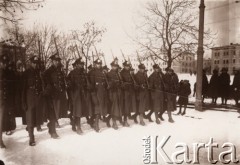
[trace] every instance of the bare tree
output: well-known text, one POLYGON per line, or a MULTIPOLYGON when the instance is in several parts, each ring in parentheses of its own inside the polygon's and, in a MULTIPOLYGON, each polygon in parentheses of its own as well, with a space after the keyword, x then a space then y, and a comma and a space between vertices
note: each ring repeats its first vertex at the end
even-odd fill
POLYGON ((95 22, 92 21, 92 22, 85 23, 83 26, 83 30, 72 30, 72 39, 75 43, 76 49, 78 54, 85 57, 86 61, 86 67, 88 64, 88 62, 93 54, 91 53, 95 51, 94 48, 96 45, 102 41, 102 37, 106 30, 105 28, 100 28, 96 26, 95 22))
MULTIPOLYGON (((197 49, 197 39, 198 29, 196 25, 196 20, 198 20, 198 16, 195 11, 196 7, 196 1, 188 0, 156 0, 150 2, 146 4, 146 12, 142 15, 143 19, 143 24, 138 26, 140 33, 141 37, 137 37, 137 39, 133 39, 140 45, 141 49, 144 53, 145 59, 149 56, 153 56, 167 63, 168 67, 171 67, 173 61, 183 54, 195 54, 197 49)), ((210 33, 208 30, 205 35, 207 40, 210 42, 205 45, 209 45, 213 42, 210 40, 210 33)))
POLYGON ((42 7, 42 2, 43 4, 44 0, 0 0, 0 19, 4 21, 5 22, 17 23, 20 19, 21 21, 20 13, 23 13, 25 9, 26 10, 36 10, 40 7, 42 7))

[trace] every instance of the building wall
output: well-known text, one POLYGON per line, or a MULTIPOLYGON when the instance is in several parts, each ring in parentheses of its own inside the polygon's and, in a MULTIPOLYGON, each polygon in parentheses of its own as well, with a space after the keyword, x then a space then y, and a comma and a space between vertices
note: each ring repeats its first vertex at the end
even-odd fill
POLYGON ((230 45, 224 46, 212 48, 212 59, 211 57, 212 71, 213 69, 217 69, 221 70, 223 67, 228 68, 228 73, 233 74, 233 72, 235 69, 239 69, 240 65, 240 45, 238 44, 232 44, 230 45))
MULTIPOLYGON (((172 65, 172 67, 176 73, 187 73, 194 72, 196 69, 195 63, 194 56, 193 54, 185 54, 175 60, 174 61, 172 65)), ((152 58, 149 58, 142 61, 142 63, 144 63, 147 69, 149 74, 153 72, 153 68, 151 67, 155 64, 154 63, 151 59, 152 58)), ((154 57, 154 61, 161 67, 164 72, 167 67, 167 62, 164 61, 156 57, 154 57)), ((138 62, 137 57, 133 56, 130 56, 129 58, 131 62, 134 69, 137 70, 138 70, 139 60, 138 62)), ((123 62, 124 60, 122 59, 119 61, 123 62)), ((161 57, 164 58, 164 56, 161 57)))

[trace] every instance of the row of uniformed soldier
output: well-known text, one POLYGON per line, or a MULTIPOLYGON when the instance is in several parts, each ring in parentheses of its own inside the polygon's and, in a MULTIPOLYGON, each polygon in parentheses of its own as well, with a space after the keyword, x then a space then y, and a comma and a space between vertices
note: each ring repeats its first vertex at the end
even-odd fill
MULTIPOLYGON (((25 112, 26 122, 30 140, 28 145, 35 146, 34 127, 39 127, 47 118, 50 123, 47 124, 51 137, 55 139, 59 137, 56 131, 56 123, 58 119, 70 117, 72 128, 78 134, 82 134, 81 123, 81 118, 86 117, 87 121, 96 132, 100 132, 99 121, 101 118, 111 128, 110 119, 112 119, 112 126, 115 130, 118 129, 117 120, 125 127, 129 127, 128 119, 132 119, 138 124, 137 116, 139 116, 141 126, 145 126, 144 118, 152 121, 151 116, 153 112, 155 114, 156 124, 160 123, 159 119, 163 120, 162 115, 167 109, 169 117, 169 122, 174 122, 171 115, 171 111, 175 110, 176 98, 178 79, 176 74, 174 74, 172 69, 168 68, 167 72, 164 76, 160 68, 156 63, 153 67, 154 71, 148 78, 144 64, 138 65, 139 71, 135 74, 129 60, 123 63, 123 69, 121 69, 116 59, 111 64, 111 71, 106 66, 102 66, 102 61, 98 59, 94 61, 94 65, 88 67, 88 73, 84 68, 84 62, 78 59, 73 63, 73 70, 66 76, 63 70, 60 57, 56 54, 50 57, 52 64, 46 71, 40 68, 40 61, 36 55, 29 59, 30 65, 23 75, 23 90, 22 105, 25 112), (68 110, 70 110, 70 116, 68 116, 68 110), (147 114, 144 113, 149 110, 151 111, 147 114)), ((4 112, 11 111, 3 107, 4 112)), ((5 93, 1 90, 0 94, 3 95, 5 93)), ((0 105, 4 106, 2 99, 0 105)), ((4 86, 2 82, 0 87, 4 86)), ((1 139, 2 146, 4 144, 1 139)), ((2 118, 3 112, 0 116, 2 118)))

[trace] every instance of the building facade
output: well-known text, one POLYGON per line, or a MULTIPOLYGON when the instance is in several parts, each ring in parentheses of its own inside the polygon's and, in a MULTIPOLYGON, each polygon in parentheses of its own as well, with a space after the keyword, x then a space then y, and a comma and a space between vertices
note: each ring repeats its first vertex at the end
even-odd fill
POLYGON ((211 70, 213 71, 215 69, 221 70, 223 68, 227 68, 229 74, 233 74, 236 69, 239 69, 240 65, 240 44, 233 44, 231 43, 230 45, 217 47, 212 48, 212 53, 211 60, 212 68, 211 70))
MULTIPOLYGON (((190 54, 190 53, 188 54, 183 54, 174 60, 172 64, 172 67, 176 73, 190 73, 196 71, 195 60, 194 54, 190 54)), ((155 57, 153 57, 156 64, 157 62, 164 72, 167 67, 167 62, 161 59, 166 59, 168 58, 162 54, 161 58, 155 57)), ((154 64, 153 60, 149 57, 149 58, 142 59, 142 63, 144 63, 148 71, 148 73, 152 73, 153 72, 153 68, 152 67, 154 64)), ((137 56, 133 55, 135 56, 130 56, 129 58, 131 62, 134 69, 138 69, 139 62, 137 58, 137 56)), ((124 61, 122 58, 120 61, 124 61)))

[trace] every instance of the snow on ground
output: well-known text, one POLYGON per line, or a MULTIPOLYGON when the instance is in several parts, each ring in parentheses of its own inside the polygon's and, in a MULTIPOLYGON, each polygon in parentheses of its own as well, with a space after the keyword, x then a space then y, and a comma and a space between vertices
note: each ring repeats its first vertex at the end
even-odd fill
MULTIPOLYGON (((61 119, 60 122, 61 128, 57 129, 58 133, 61 138, 57 140, 51 139, 47 131, 46 123, 43 127, 44 131, 40 132, 35 131, 36 146, 31 148, 28 144, 28 135, 24 126, 21 125, 21 118, 17 118, 18 127, 12 136, 3 136, 7 149, 0 149, 0 159, 4 160, 7 165, 97 165, 113 165, 138 165, 143 164, 142 158, 143 154, 142 138, 149 135, 154 136, 159 136, 159 142, 165 136, 172 136, 164 149, 165 149, 168 154, 178 150, 173 146, 178 142, 183 142, 188 144, 190 151, 190 158, 192 159, 193 152, 192 147, 192 142, 199 142, 208 143, 211 137, 219 144, 219 148, 225 142, 232 142, 237 148, 237 156, 240 160, 240 120, 237 115, 239 115, 235 109, 222 111, 208 110, 201 112, 188 108, 186 116, 173 115, 175 123, 170 123, 166 120, 157 125, 155 122, 151 123, 145 120, 147 125, 143 126, 138 125, 130 121, 131 127, 129 128, 121 127, 118 122, 120 129, 116 131, 111 128, 107 128, 103 122, 100 122, 101 132, 97 133, 94 131, 83 120, 83 135, 78 135, 72 131, 68 119, 61 119)), ((207 160, 207 149, 200 149, 200 164, 206 165, 210 164, 207 160)), ((223 149, 218 149, 214 148, 214 158, 217 159, 219 154, 223 149)), ((158 163, 162 165, 167 164, 158 156, 158 163)), ((180 79, 187 79, 191 75, 180 76, 180 79)), ((195 78, 192 76, 190 80, 191 84, 195 83, 195 78)), ((164 118, 167 119, 167 114, 164 114, 164 118)), ((210 102, 211 100, 207 98, 206 102, 210 102)), ((231 100, 229 103, 234 104, 231 100)))
MULTIPOLYGON (((37 145, 33 147, 28 146, 28 136, 24 126, 20 125, 13 135, 9 136, 4 135, 4 140, 8 148, 0 151, 1 160, 4 160, 7 165, 32 165, 57 165, 55 164, 65 165, 69 164, 74 165, 93 165, 100 164, 109 165, 113 164, 120 165, 138 165, 143 164, 142 159, 143 152, 142 139, 146 135, 159 136, 159 143, 163 136, 171 136, 169 143, 166 146, 166 152, 170 153, 177 150, 174 148, 175 142, 186 142, 189 146, 190 152, 192 155, 192 142, 199 142, 208 143, 211 136, 220 146, 225 142, 231 142, 237 146, 237 155, 240 160, 240 143, 239 139, 240 135, 240 119, 237 118, 238 114, 236 112, 228 111, 221 112, 217 111, 208 111, 200 112, 189 108, 186 116, 181 116, 173 115, 175 121, 174 125, 164 120, 159 126, 155 123, 150 123, 146 121, 147 125, 146 126, 142 126, 135 124, 131 121, 131 128, 120 127, 120 129, 116 131, 111 128, 107 128, 105 124, 101 122, 101 133, 96 133, 84 122, 83 127, 84 135, 78 135, 72 131, 67 119, 62 119, 60 122, 62 127, 57 130, 61 138, 57 140, 51 139, 47 132, 46 124, 43 126, 44 130, 43 132, 35 132, 37 145)), ((200 153, 200 164, 208 164, 207 161, 206 149, 203 149, 200 153)), ((221 150, 216 149, 215 158, 217 158, 217 156, 221 150)), ((164 164, 160 157, 159 158, 159 164, 164 164)), ((164 114, 164 118, 167 119, 167 114, 164 114)))

